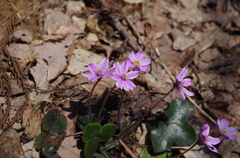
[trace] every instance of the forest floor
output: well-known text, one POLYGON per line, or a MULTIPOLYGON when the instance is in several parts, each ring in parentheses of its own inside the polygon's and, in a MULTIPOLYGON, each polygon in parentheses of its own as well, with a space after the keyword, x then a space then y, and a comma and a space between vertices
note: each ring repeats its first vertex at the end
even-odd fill
MULTIPOLYGON (((186 77, 192 79, 192 83, 187 89, 194 93, 191 102, 197 106, 194 116, 201 121, 205 120, 211 126, 210 135, 217 138, 219 135, 215 127, 215 121, 219 118, 229 120, 231 126, 240 128, 240 18, 239 13, 229 1, 218 0, 81 0, 77 1, 57 0, 1 0, 0 5, 0 48, 1 52, 0 77, 0 100, 1 104, 0 117, 1 134, 0 139, 0 158, 10 157, 15 158, 35 158, 44 157, 40 150, 35 150, 34 141, 41 131, 43 118, 51 109, 57 109, 67 118, 68 124, 65 138, 56 145, 60 146, 55 150, 61 158, 73 158, 82 157, 83 143, 80 138, 84 127, 80 119, 90 119, 81 116, 87 109, 89 96, 95 82, 91 83, 80 72, 89 72, 88 64, 93 63, 99 64, 105 57, 109 57, 110 66, 115 62, 121 63, 128 58, 129 52, 145 51, 145 57, 153 60, 147 73, 142 72, 134 81, 136 88, 125 93, 117 87, 112 90, 103 113, 99 120, 97 116, 99 112, 94 113, 94 122, 112 123, 117 126, 129 119, 131 123, 144 115, 140 108, 145 105, 150 109, 159 99, 164 97, 164 99, 154 107, 149 115, 121 140, 120 145, 110 150, 110 157, 140 157, 142 151, 146 146, 145 141, 150 129, 146 126, 157 119, 173 100, 181 97, 176 86, 168 95, 176 80, 176 71, 180 72, 185 67, 189 68, 186 77), (117 111, 121 104, 121 111, 117 111), (69 136, 77 132, 75 136, 69 136)), ((240 158, 240 137, 238 133, 237 140, 231 141, 223 139, 216 147, 220 153, 202 151, 203 144, 199 143, 191 150, 183 155, 187 158, 208 158, 212 157, 235 158, 240 158)), ((98 83, 93 92, 91 99, 98 101, 105 97, 110 88, 114 87, 116 81, 110 78, 104 78, 98 83)), ((181 152, 186 151, 175 144, 173 145, 181 152)))

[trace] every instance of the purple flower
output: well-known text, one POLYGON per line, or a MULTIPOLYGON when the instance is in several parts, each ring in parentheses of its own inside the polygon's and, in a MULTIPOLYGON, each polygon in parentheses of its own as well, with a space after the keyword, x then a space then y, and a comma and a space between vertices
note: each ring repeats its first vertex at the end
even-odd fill
POLYGON ((211 151, 218 153, 217 149, 212 145, 215 145, 217 144, 220 143, 221 140, 218 138, 214 138, 210 136, 209 135, 210 126, 207 124, 205 124, 202 130, 200 135, 201 139, 207 146, 211 151))
POLYGON ((139 71, 141 71, 148 72, 149 70, 150 69, 146 66, 149 65, 151 63, 151 59, 148 58, 144 59, 144 53, 143 51, 139 51, 139 53, 138 51, 135 55, 134 52, 131 52, 129 55, 129 59, 131 60, 128 60, 129 64, 129 68, 130 67, 139 71))
POLYGON ((192 96, 195 94, 189 91, 185 88, 184 87, 191 85, 192 81, 192 80, 188 78, 184 79, 183 79, 186 74, 187 74, 188 68, 186 67, 184 67, 180 73, 179 75, 176 69, 176 77, 178 85, 178 88, 182 99, 185 100, 185 96, 184 94, 185 92, 188 96, 192 96))
POLYGON ((145 110, 146 109, 147 109, 149 108, 145 105, 141 108, 145 110))
POLYGON ((124 91, 129 91, 129 89, 132 90, 136 88, 136 85, 131 81, 128 79, 133 79, 137 77, 139 75, 139 71, 132 71, 128 72, 128 70, 129 66, 127 61, 124 61, 121 66, 118 62, 114 63, 114 67, 116 68, 114 73, 111 74, 111 78, 115 80, 119 80, 116 82, 116 86, 120 88, 126 90, 124 91))
POLYGON ((237 138, 233 135, 237 134, 238 130, 238 128, 232 127, 228 127, 229 125, 229 121, 226 119, 221 119, 223 120, 218 119, 217 121, 217 125, 216 126, 218 131, 221 135, 227 139, 232 140, 236 140, 237 138))
POLYGON ((101 61, 99 68, 96 64, 92 63, 88 64, 88 67, 91 73, 89 74, 88 74, 81 72, 82 75, 86 77, 88 77, 88 79, 90 82, 94 82, 96 79, 100 78, 109 77, 109 75, 113 73, 115 69, 114 67, 108 70, 107 71, 108 67, 109 59, 110 58, 106 57, 101 61))

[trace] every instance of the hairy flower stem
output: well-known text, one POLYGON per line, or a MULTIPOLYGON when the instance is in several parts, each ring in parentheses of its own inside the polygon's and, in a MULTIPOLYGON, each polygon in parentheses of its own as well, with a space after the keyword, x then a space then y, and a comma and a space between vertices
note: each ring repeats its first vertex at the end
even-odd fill
POLYGON ((105 97, 99 112, 98 116, 98 120, 99 124, 101 121, 100 118, 101 120, 101 115, 104 108, 106 104, 108 98, 110 94, 116 86, 115 84, 108 93, 106 97, 105 97))
POLYGON ((120 128, 120 112, 124 98, 126 91, 123 91, 120 103, 119 102, 118 113, 118 125, 120 128))
POLYGON ((93 123, 92 115, 91 108, 91 98, 93 91, 94 90, 96 86, 99 82, 101 79, 100 77, 94 85, 90 93, 89 99, 88 104, 89 102, 88 108, 88 112, 90 120, 90 123, 93 123))
POLYGON ((175 86, 173 86, 169 92, 162 98, 157 102, 156 102, 152 108, 149 108, 149 111, 145 113, 145 114, 138 118, 138 120, 137 120, 131 125, 118 135, 115 139, 115 140, 120 139, 121 139, 125 136, 125 132, 126 133, 133 128, 135 128, 142 119, 148 115, 149 115, 153 108, 154 110, 155 106, 167 96, 169 95, 172 90, 173 90, 175 86))

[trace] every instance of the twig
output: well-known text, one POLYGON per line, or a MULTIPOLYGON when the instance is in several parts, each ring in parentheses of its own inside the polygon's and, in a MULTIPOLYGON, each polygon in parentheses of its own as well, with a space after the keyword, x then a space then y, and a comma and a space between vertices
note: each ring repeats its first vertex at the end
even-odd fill
POLYGON ((146 44, 142 39, 140 36, 140 35, 136 30, 135 26, 133 25, 131 21, 128 17, 128 16, 125 18, 130 27, 132 28, 133 32, 141 42, 144 46, 147 51, 150 52, 146 44))
POLYGON ((196 139, 194 143, 186 150, 182 153, 173 157, 170 158, 177 158, 183 155, 193 148, 197 143, 198 139, 196 139))
POLYGON ((119 140, 120 144, 122 145, 126 153, 128 154, 133 158, 138 158, 138 156, 125 144, 120 138, 119 140))

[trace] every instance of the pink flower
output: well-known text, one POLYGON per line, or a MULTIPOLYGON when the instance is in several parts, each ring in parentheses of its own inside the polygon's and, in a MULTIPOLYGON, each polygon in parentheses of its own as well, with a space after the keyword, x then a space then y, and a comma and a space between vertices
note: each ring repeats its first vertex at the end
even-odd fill
POLYGON ((128 72, 128 67, 129 69, 128 62, 126 61, 124 61, 121 66, 118 62, 114 63, 114 67, 116 68, 114 73, 111 74, 111 78, 115 80, 117 80, 116 85, 118 87, 125 90, 125 91, 129 91, 129 89, 132 90, 136 88, 136 85, 131 81, 128 79, 133 79, 137 77, 139 75, 139 71, 132 71, 128 72))
POLYGON ((110 58, 106 57, 101 61, 99 68, 96 64, 92 63, 88 64, 88 67, 91 73, 89 74, 88 74, 81 72, 82 75, 86 77, 88 77, 88 79, 90 82, 94 82, 96 79, 100 78, 109 77, 109 75, 113 73, 115 69, 114 67, 108 70, 106 69, 108 69, 109 59, 110 58))
POLYGON ((238 130, 238 128, 232 127, 228 127, 229 125, 229 121, 226 119, 221 119, 223 120, 218 119, 217 121, 217 125, 216 126, 218 131, 221 135, 227 139, 232 140, 236 140, 237 138, 233 135, 237 134, 238 130))
POLYGON ((149 65, 151 63, 151 59, 148 58, 144 59, 144 53, 143 51, 139 51, 139 53, 138 51, 135 55, 134 52, 131 52, 129 55, 129 59, 131 60, 128 60, 129 64, 129 68, 130 67, 139 71, 141 71, 148 72, 149 70, 150 69, 146 66, 149 65))
POLYGON ((145 110, 146 109, 147 109, 149 108, 145 105, 141 108, 145 110))
POLYGON ((184 67, 180 73, 179 75, 176 69, 176 77, 178 85, 178 88, 182 99, 185 100, 185 96, 184 94, 185 92, 188 96, 192 96, 195 94, 189 91, 185 88, 184 87, 191 85, 192 81, 192 80, 188 78, 184 79, 183 79, 186 74, 187 74, 188 68, 184 67))
POLYGON ((211 151, 218 153, 217 149, 212 145, 215 145, 217 144, 220 143, 221 140, 218 138, 214 138, 210 136, 209 135, 210 126, 207 124, 205 124, 202 130, 200 135, 201 139, 207 146, 211 151))

